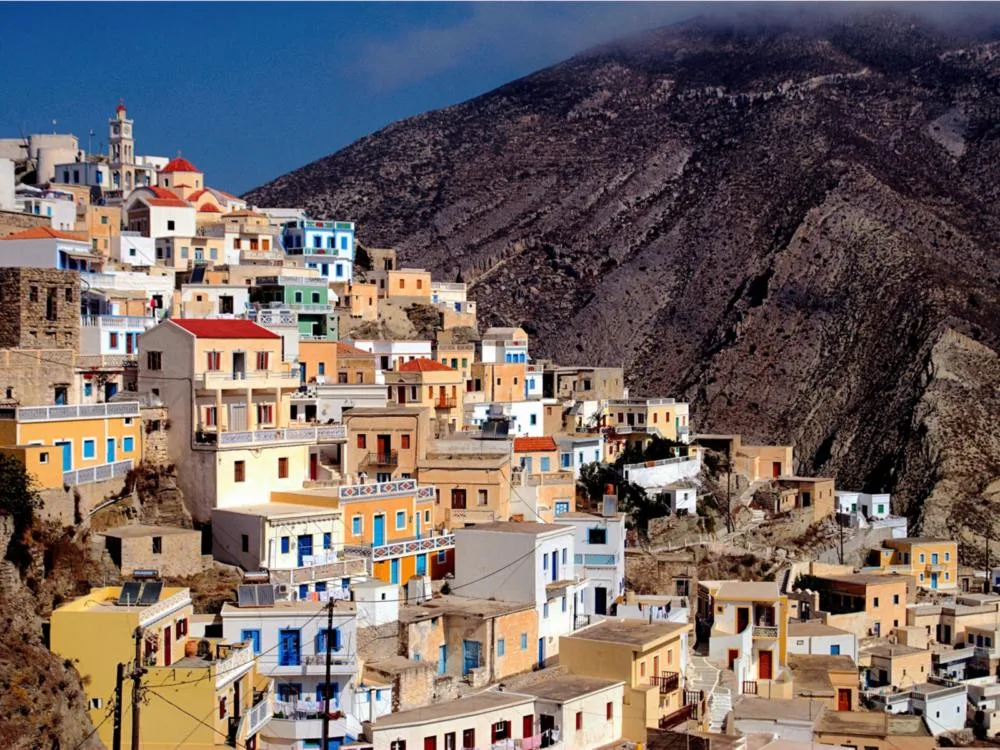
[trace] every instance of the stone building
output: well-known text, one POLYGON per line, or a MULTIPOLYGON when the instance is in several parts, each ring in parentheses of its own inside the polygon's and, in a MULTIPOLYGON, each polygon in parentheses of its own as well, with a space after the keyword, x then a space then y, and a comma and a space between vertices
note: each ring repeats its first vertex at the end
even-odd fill
POLYGON ((155 570, 162 576, 187 576, 202 572, 206 566, 206 557, 201 556, 202 536, 201 531, 166 526, 129 525, 101 532, 106 548, 113 563, 126 576, 137 570, 155 570))
POLYGON ((78 350, 80 338, 80 282, 78 272, 51 269, 10 267, 0 269, 0 348, 37 348, 78 350))
POLYGON ((76 404, 78 400, 78 389, 74 387, 76 352, 69 349, 36 349, 6 348, 0 350, 0 401, 15 402, 28 405, 76 404))

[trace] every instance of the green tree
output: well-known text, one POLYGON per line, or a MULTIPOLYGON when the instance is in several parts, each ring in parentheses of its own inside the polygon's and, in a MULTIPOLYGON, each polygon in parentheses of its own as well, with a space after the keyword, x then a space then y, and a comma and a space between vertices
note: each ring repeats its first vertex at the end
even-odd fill
POLYGON ((22 462, 10 456, 0 454, 0 515, 5 515, 11 518, 13 525, 13 535, 7 550, 7 558, 22 566, 28 563, 26 536, 33 524, 35 511, 41 507, 41 499, 32 476, 28 474, 22 462))

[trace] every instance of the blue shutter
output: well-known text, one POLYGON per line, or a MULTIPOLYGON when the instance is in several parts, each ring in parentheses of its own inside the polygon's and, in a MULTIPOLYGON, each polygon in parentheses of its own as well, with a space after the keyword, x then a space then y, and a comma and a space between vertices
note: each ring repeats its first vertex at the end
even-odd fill
POLYGON ((281 553, 286 554, 290 551, 290 541, 289 537, 285 536, 280 538, 280 545, 281 553))
POLYGON ((323 549, 329 550, 332 546, 332 532, 323 532, 323 549))
POLYGON ((326 650, 326 637, 327 633, 326 629, 322 628, 317 632, 315 639, 315 654, 323 654, 326 650))
POLYGON ((333 628, 333 651, 340 651, 342 647, 341 632, 339 628, 333 628))

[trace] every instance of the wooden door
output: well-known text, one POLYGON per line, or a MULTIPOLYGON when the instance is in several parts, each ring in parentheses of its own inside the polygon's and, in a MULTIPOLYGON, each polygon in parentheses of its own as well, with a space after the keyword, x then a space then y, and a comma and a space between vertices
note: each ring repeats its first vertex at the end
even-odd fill
POLYGON ((772 462, 772 473, 774 478, 781 476, 781 463, 776 461, 777 462, 772 462))
POLYGON ((840 688, 838 690, 837 711, 851 711, 851 707, 852 703, 851 698, 851 690, 849 689, 840 688))
POLYGON ((737 610, 737 622, 736 629, 737 633, 742 633, 747 628, 750 623, 750 609, 747 607, 739 607, 737 610))
POLYGON ((768 680, 772 679, 772 651, 761 651, 758 655, 758 679, 763 680, 768 680))
POLYGON ((735 662, 739 657, 739 650, 735 649, 728 649, 728 669, 733 671, 735 662))
POLYGON ((528 714, 523 716, 522 721, 522 738, 528 738, 533 736, 534 728, 534 714, 528 714))
POLYGON ((172 645, 172 629, 169 625, 164 628, 164 665, 170 665, 172 661, 171 657, 172 645))

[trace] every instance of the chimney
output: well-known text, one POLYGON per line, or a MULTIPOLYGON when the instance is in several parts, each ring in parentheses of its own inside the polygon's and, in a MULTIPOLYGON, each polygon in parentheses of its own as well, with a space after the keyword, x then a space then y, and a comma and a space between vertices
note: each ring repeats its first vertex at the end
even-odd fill
POLYGON ((604 517, 616 517, 618 512, 618 499, 614 485, 607 484, 604 489, 604 493, 602 505, 602 511, 601 515, 604 517))

